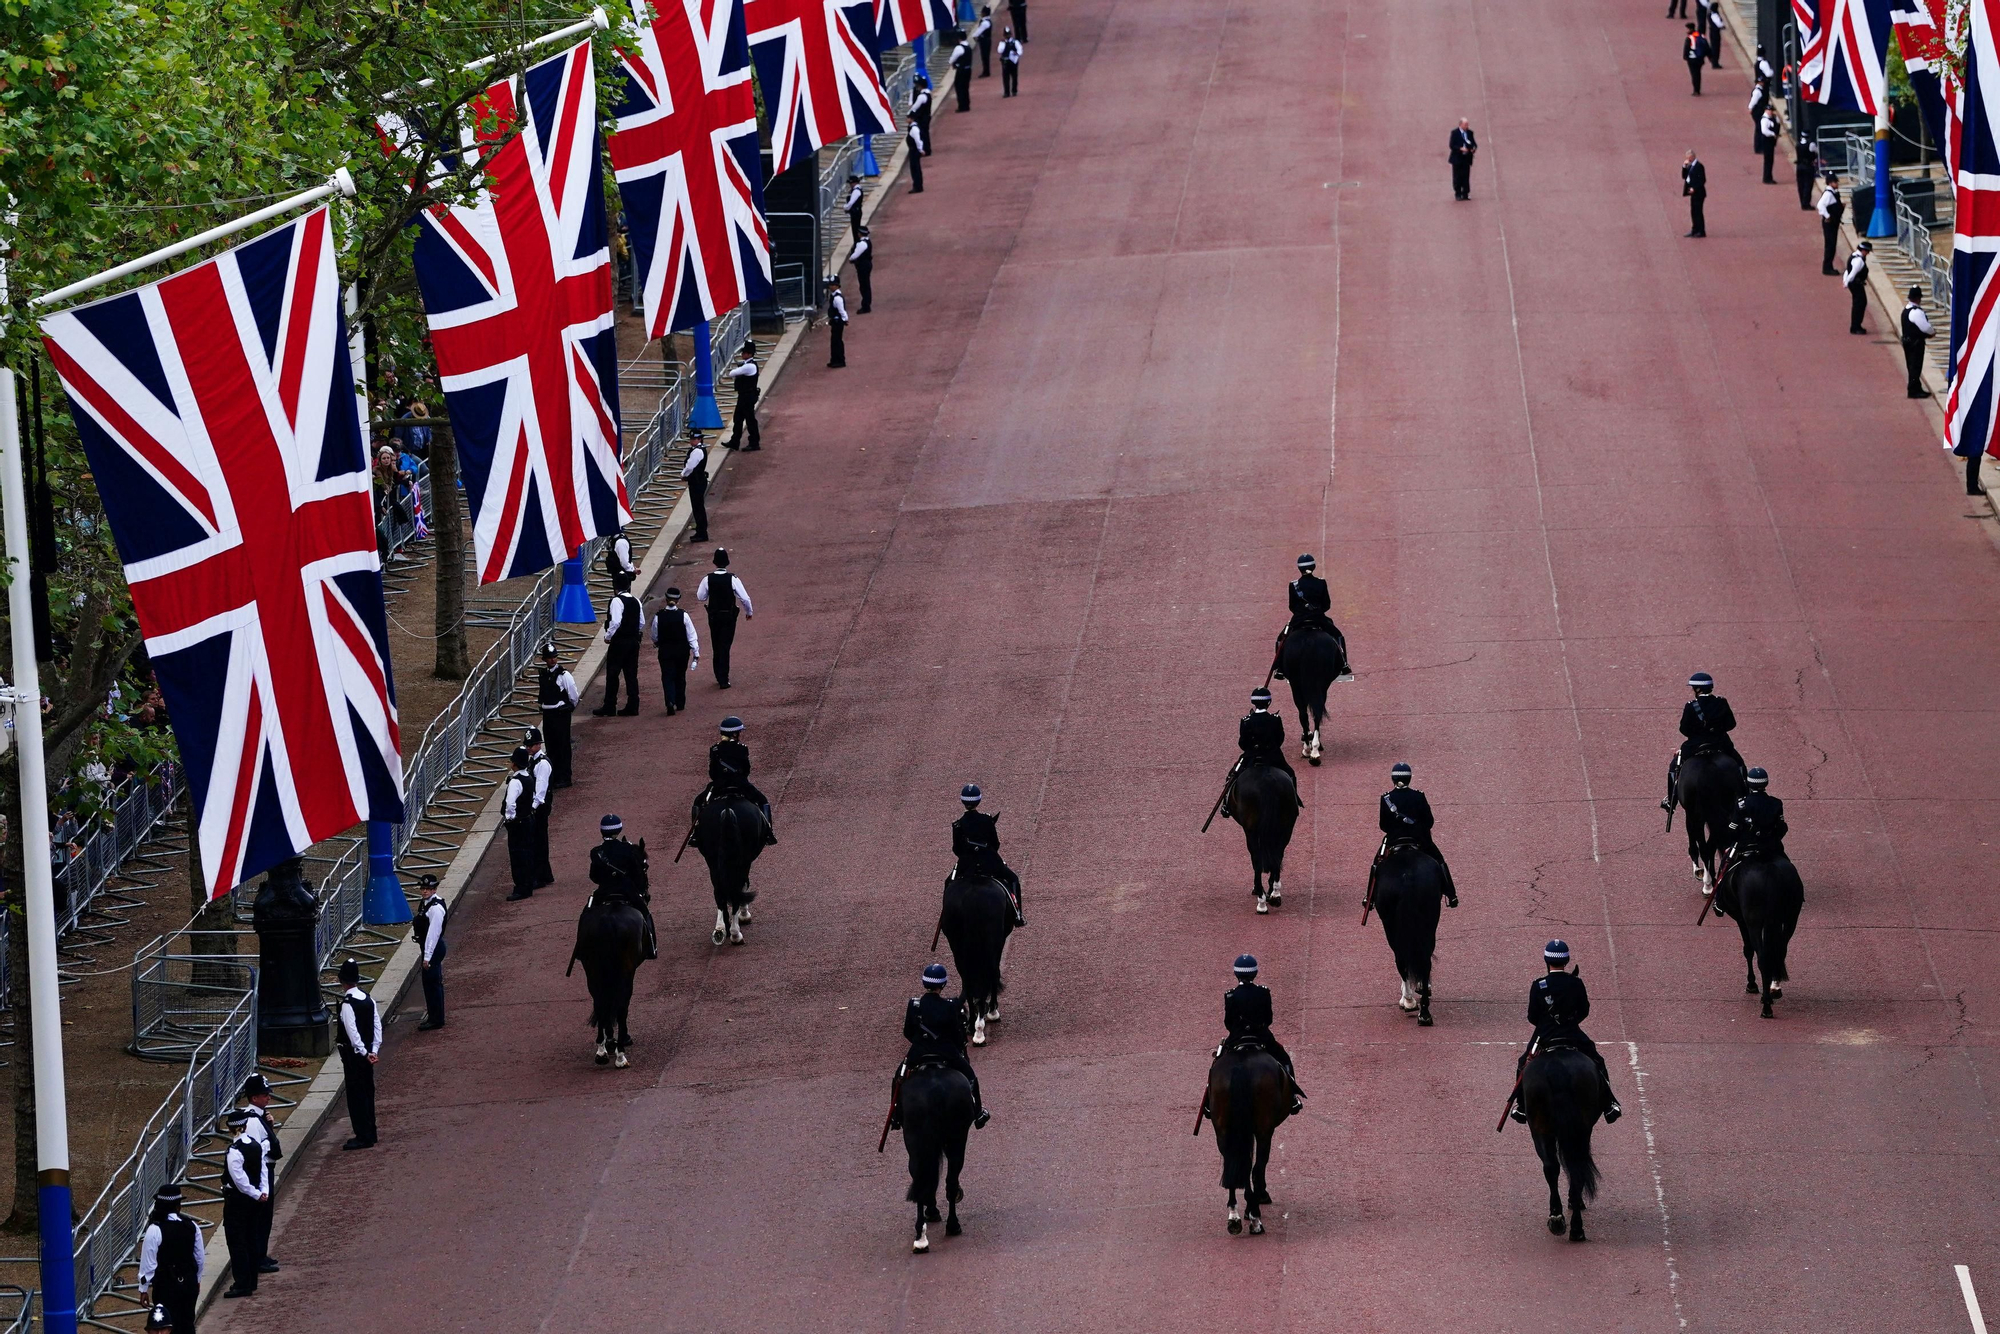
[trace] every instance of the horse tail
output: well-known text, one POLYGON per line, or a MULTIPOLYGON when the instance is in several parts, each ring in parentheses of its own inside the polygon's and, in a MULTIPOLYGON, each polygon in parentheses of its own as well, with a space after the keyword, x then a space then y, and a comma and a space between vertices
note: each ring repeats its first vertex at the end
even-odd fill
POLYGON ((1796 871, 1789 862, 1780 860, 1765 871, 1770 884, 1767 907, 1758 928, 1755 949, 1760 971, 1766 982, 1781 983, 1788 981, 1787 956, 1789 941, 1796 928, 1798 907, 1804 895, 1796 871))
POLYGON ((1255 1113, 1253 1081, 1248 1061, 1239 1057, 1231 1065, 1226 1096, 1228 1127, 1222 1144, 1224 1164, 1222 1185, 1226 1188, 1248 1187, 1255 1146, 1255 1113))
POLYGON ((1591 1151, 1591 1123, 1582 1121, 1580 1117, 1566 1117, 1556 1134, 1555 1139, 1559 1159, 1573 1186, 1586 1199, 1595 1198, 1601 1176, 1591 1151))
POLYGON ((910 1203, 925 1204, 934 1202, 939 1183, 942 1146, 935 1100, 913 1097, 912 1079, 906 1078, 903 1087, 903 1123, 911 1182, 906 1198, 910 1203))

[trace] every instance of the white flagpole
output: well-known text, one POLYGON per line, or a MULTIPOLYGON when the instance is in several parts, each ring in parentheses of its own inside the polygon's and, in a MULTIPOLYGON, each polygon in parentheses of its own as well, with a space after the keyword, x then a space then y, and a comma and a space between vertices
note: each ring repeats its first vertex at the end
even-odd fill
POLYGON ((52 1334, 76 1334, 75 1269, 58 969, 39 682, 29 585, 29 549, 14 372, 0 368, 0 520, 4 520, 7 561, 13 566, 9 592, 13 662, 12 691, 21 811, 20 842, 23 858, 36 1114, 43 1327, 52 1334))
MULTIPOLYGON (((608 30, 610 26, 607 14, 601 6, 593 9, 587 18, 524 43, 512 51, 528 51, 588 32, 608 30)), ((474 71, 496 63, 504 53, 495 53, 470 62, 460 67, 462 71, 474 71)), ((428 77, 413 86, 420 89, 432 86, 436 80, 428 77)))
POLYGON ((29 307, 46 305, 86 292, 179 255, 337 193, 346 198, 356 197, 357 189, 351 176, 343 165, 324 184, 277 202, 244 216, 57 290, 31 299, 29 307))

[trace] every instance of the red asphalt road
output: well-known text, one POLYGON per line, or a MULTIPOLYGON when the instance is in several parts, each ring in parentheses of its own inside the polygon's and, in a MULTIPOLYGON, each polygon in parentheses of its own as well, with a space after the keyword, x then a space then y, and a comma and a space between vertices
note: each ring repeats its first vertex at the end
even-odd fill
POLYGON ((453 923, 450 1029, 413 1038, 407 1009, 383 1062, 382 1147, 343 1155, 336 1116, 279 1214, 280 1276, 212 1320, 215 1330, 1967 1330, 1951 1266, 1963 1262, 2000 1305, 1994 1110, 2000 722, 1980 691, 2000 650, 2000 559, 1876 337, 1855 340, 1789 187, 1758 186, 1736 63, 1695 101, 1656 7, 1320 0, 1038 3, 1018 102, 980 81, 972 116, 943 112, 928 193, 883 211, 878 309, 851 328, 850 370, 825 372, 818 334, 772 403, 765 455, 739 462, 714 508, 761 613, 738 640, 738 690, 696 685, 691 716, 598 720, 579 727, 579 780, 557 815, 562 886, 507 906, 496 852, 453 923), (1027 886, 1031 925, 1012 950, 1008 1017, 978 1062, 997 1120, 972 1140, 965 1235, 912 1258, 900 1157, 874 1154, 905 999, 927 954, 958 785, 982 783, 1027 886), (671 849, 719 714, 743 713, 784 842, 761 862, 749 946, 712 950, 704 873, 654 857, 664 959, 642 970, 630 1071, 591 1065, 582 978, 561 976, 599 812, 671 849), (1809 902, 1777 1021, 1758 1020, 1730 925, 1694 927, 1699 897, 1655 805, 1688 670, 1714 671, 1789 811, 1809 902), (1282 911, 1255 918, 1236 831, 1199 836, 1301 549, 1321 553, 1361 675, 1337 691, 1326 767, 1310 772, 1282 911), (1605 1181, 1582 1248, 1544 1234, 1542 1181, 1524 1133, 1493 1134, 1544 938, 1572 941, 1629 1117, 1597 1135, 1605 1181), (1226 1237, 1213 1141, 1188 1137, 1231 957, 1258 953, 1312 1104, 1282 1135, 1271 1182, 1283 1217, 1263 1239, 1226 1237), (1380 929, 1356 924, 1378 793, 1399 757, 1429 792, 1464 895, 1440 942, 1437 1028, 1404 1019, 1380 929), (1691 143, 1710 165, 1710 240, 1687 242, 1676 167, 1691 143), (1471 204, 1450 199, 1444 137, 1463 112, 1484 142, 1471 204))

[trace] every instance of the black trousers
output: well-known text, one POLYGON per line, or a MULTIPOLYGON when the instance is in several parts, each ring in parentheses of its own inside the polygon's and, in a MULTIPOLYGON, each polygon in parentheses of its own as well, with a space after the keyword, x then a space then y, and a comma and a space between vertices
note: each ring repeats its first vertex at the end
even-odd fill
POLYGON ((860 297, 859 313, 870 313, 872 306, 872 257, 864 257, 861 261, 855 263, 855 271, 859 287, 860 297))
POLYGON ((1813 208, 1812 191, 1815 175, 1811 157, 1802 157, 1795 167, 1795 180, 1801 211, 1813 208))
POLYGON ((923 156, 930 156, 933 151, 934 141, 932 137, 931 112, 927 107, 916 119, 921 127, 923 142, 925 146, 923 156))
POLYGON ((759 426, 756 414, 757 397, 738 394, 735 404, 730 438, 726 447, 735 448, 747 431, 749 450, 761 449, 759 426))
POLYGON ((1002 60, 1002 70, 1003 98, 1018 96, 1018 79, 1019 63, 1002 60))
POLYGON ((342 1049, 340 1053, 351 1125, 356 1139, 371 1145, 377 1141, 375 1067, 365 1056, 342 1049))
POLYGON ((1687 0, 1669 0, 1666 17, 1685 19, 1687 15, 1687 0))
POLYGON ((1862 322, 1867 309, 1867 292, 1865 279, 1855 281, 1850 288, 1850 333, 1865 333, 1862 322))
POLYGON ((851 235, 858 238, 862 222, 862 205, 858 203, 847 209, 850 220, 851 235))
POLYGON ((572 782, 572 750, 571 721, 573 705, 553 709, 543 708, 541 725, 545 749, 551 764, 551 786, 555 788, 569 787, 572 782))
POLYGON ((1924 364, 1925 344, 1924 340, 1911 340, 1903 342, 1903 349, 1906 363, 1907 381, 1906 392, 1911 398, 1928 397, 1928 393, 1922 385, 1922 375, 1924 364))
POLYGON ((990 31, 977 39, 977 46, 981 67, 980 77, 991 77, 991 59, 993 40, 990 31))
POLYGON ((442 1024, 445 1019, 443 968, 448 952, 448 944, 440 939, 433 952, 431 961, 423 966, 421 972, 422 987, 425 1000, 427 1020, 434 1024, 442 1024))
POLYGON ((1699 190, 1689 194, 1690 230, 1695 236, 1705 236, 1705 190, 1699 190))
POLYGON ((1028 33, 1025 3, 1019 4, 1010 3, 1008 7, 1011 24, 1014 30, 1016 37, 1024 43, 1028 41, 1028 33))
POLYGON ((1965 459, 1965 480, 1967 495, 1985 494, 1980 480, 1981 474, 1983 451, 1976 451, 1965 459))
POLYGON ((553 795, 532 813, 534 887, 539 888, 554 884, 555 878, 550 861, 549 830, 553 806, 553 795))
POLYGON ((514 893, 525 896, 530 894, 539 887, 534 846, 534 818, 529 814, 505 825, 511 879, 514 893))
POLYGON ((223 1196, 223 1230, 230 1252, 231 1290, 255 1293, 259 1282, 259 1267, 262 1257, 257 1241, 257 1227, 260 1211, 259 1202, 230 1189, 225 1189, 223 1196))
POLYGON ((1453 191, 1456 198, 1463 199, 1469 198, 1472 160, 1469 156, 1452 159, 1451 166, 1453 191))
POLYGON ((611 643, 606 661, 606 693, 602 708, 604 712, 618 711, 619 682, 622 675, 626 687, 627 703, 624 712, 636 712, 640 704, 637 687, 638 673, 637 669, 639 646, 636 640, 628 644, 611 643))
POLYGON ((196 1309, 200 1292, 200 1279, 182 1278, 168 1278, 156 1275, 152 1290, 154 1301, 165 1307, 169 1318, 172 1334, 196 1334, 196 1309))
POLYGON ((908 156, 908 167, 912 183, 911 193, 921 192, 924 190, 922 163, 922 154, 913 150, 908 156))
POLYGON ((1693 95, 1700 95, 1701 89, 1703 65, 1700 60, 1686 60, 1692 84, 1693 95))
POLYGON ((728 686, 730 681, 731 650, 739 616, 734 613, 720 614, 710 611, 708 619, 711 642, 711 655, 713 672, 719 686, 728 686))
POLYGON ((969 67, 961 69, 954 68, 953 81, 953 89, 956 100, 956 110, 960 112, 970 110, 970 90, 971 72, 969 67))
POLYGON ((830 352, 829 367, 845 367, 844 334, 845 321, 836 318, 829 321, 830 337, 830 352))
POLYGON ((1838 222, 1831 218, 1822 218, 1823 247, 1822 274, 1835 275, 1839 271, 1833 266, 1839 235, 1838 222))
POLYGON ((1776 137, 1765 139, 1761 151, 1763 159, 1763 170, 1762 183, 1771 184, 1776 184, 1773 172, 1776 146, 1776 137))
POLYGON ((688 495, 691 507, 694 532, 691 540, 698 542, 708 542, 708 518, 706 508, 706 495, 708 487, 708 480, 705 470, 698 470, 688 478, 688 495))
POLYGON ((684 643, 678 654, 661 651, 657 655, 666 707, 670 711, 677 711, 686 709, 686 674, 689 660, 684 643))
POLYGON ((257 1264, 260 1268, 269 1258, 269 1242, 273 1226, 275 1211, 275 1189, 276 1165, 272 1163, 270 1173, 273 1188, 269 1193, 269 1198, 257 1203, 253 1227, 253 1238, 256 1249, 257 1264))
POLYGON ((1711 21, 1707 31, 1710 48, 1709 61, 1711 68, 1720 70, 1721 66, 1720 54, 1721 50, 1721 27, 1711 21))

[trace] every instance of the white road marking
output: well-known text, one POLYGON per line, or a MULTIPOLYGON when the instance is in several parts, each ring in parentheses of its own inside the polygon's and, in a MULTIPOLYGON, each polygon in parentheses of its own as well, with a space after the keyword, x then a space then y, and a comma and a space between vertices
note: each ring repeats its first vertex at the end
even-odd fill
MULTIPOLYGON (((1679 1298, 1679 1277, 1674 1250, 1671 1219, 1655 1140, 1652 1117, 1645 1089, 1645 1072, 1639 1064, 1639 1051, 1637 1042, 1626 1041, 1629 1062, 1633 1075, 1642 1132, 1645 1140, 1648 1165, 1653 1180, 1672 1310, 1681 1329, 1690 1327, 1679 1298)), ((1986 1334, 1982 1325, 1978 1334, 1986 1334)))
POLYGON ((1962 1264, 1954 1266, 1963 1298, 1972 1327, 1976 1334, 1989 1334, 1973 1284, 1968 1266, 1962 1264))

